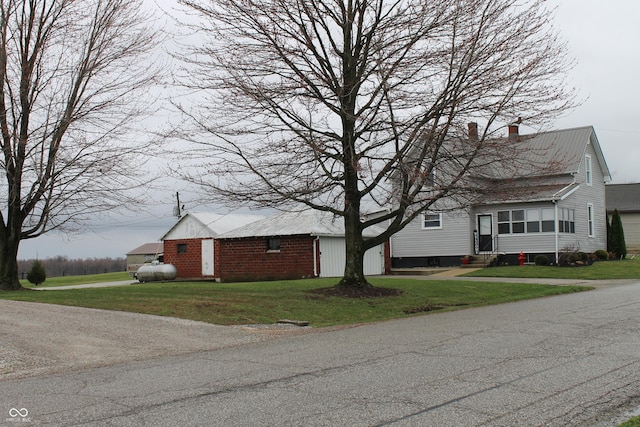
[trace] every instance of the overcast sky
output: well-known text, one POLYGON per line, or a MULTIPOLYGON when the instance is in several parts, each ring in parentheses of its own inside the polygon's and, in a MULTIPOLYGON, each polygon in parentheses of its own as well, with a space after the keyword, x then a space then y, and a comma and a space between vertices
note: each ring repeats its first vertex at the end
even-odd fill
MULTIPOLYGON (((614 183, 640 182, 640 85, 636 76, 640 73, 640 24, 640 0, 550 0, 551 4, 557 6, 557 26, 568 43, 569 53, 576 59, 577 64, 570 74, 570 83, 576 86, 583 104, 558 120, 554 127, 558 129, 593 125, 607 161, 614 183)), ((66 237, 55 233, 22 243, 19 258, 25 259, 38 257, 42 259, 60 255, 72 258, 105 257, 122 257, 129 251, 145 243, 158 241, 176 220, 172 216, 173 202, 177 188, 169 188, 166 195, 154 203, 153 213, 140 215, 112 221, 96 221, 90 233, 66 237)), ((157 0, 167 4, 172 0, 157 0)), ((192 208, 187 200, 187 208, 192 208)))

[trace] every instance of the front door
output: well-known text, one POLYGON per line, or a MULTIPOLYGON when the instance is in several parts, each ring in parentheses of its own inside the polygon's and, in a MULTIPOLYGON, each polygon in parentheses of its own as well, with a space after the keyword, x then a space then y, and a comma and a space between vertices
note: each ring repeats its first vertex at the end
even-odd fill
POLYGON ((492 225, 492 214, 483 214, 477 216, 478 222, 478 248, 480 253, 485 252, 493 252, 492 225))

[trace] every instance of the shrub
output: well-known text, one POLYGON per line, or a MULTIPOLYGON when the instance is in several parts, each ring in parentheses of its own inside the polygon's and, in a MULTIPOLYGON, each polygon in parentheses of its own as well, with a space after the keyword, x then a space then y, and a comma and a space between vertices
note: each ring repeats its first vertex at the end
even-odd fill
POLYGON ((600 260, 607 260, 609 257, 609 255, 607 251, 600 249, 601 250, 596 250, 594 254, 597 259, 600 260))
POLYGON ((31 269, 27 274, 27 280, 31 283, 37 286, 42 283, 46 280, 46 272, 43 265, 40 261, 36 259, 32 265, 31 269))
POLYGON ((612 216, 609 234, 609 238, 608 245, 609 251, 614 253, 614 258, 620 259, 624 259, 627 253, 625 240, 623 228, 620 216, 616 208, 612 216))
POLYGON ((539 266, 544 266, 549 264, 547 256, 543 255, 537 255, 534 260, 535 264, 539 266))

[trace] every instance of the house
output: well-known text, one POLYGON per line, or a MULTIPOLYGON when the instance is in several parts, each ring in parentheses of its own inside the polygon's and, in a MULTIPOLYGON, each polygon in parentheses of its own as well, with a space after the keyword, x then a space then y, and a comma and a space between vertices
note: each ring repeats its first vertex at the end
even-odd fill
POLYGON ((163 253, 163 242, 157 242, 153 243, 146 243, 130 251, 126 255, 127 272, 133 276, 137 271, 140 266, 146 263, 150 263, 156 260, 161 260, 163 253))
POLYGON ((605 182, 610 181, 610 174, 593 126, 547 132, 529 136, 519 135, 517 126, 510 126, 509 140, 518 145, 520 171, 512 172, 508 164, 499 164, 482 176, 471 176, 479 185, 495 190, 467 207, 455 210, 433 210, 424 212, 391 239, 392 267, 454 266, 460 264, 463 257, 470 255, 487 262, 502 253, 508 263, 517 263, 517 256, 523 251, 527 262, 533 262, 536 255, 545 255, 552 263, 564 249, 588 252, 606 248, 605 182), (549 165, 554 167, 538 168, 526 165, 549 165), (536 174, 536 169, 545 172, 536 174))
POLYGON ((177 268, 177 278, 202 279, 214 279, 214 239, 224 233, 262 219, 262 216, 255 215, 229 214, 223 215, 206 212, 188 212, 166 233, 159 239, 163 242, 164 254, 164 262, 172 264, 177 268))
POLYGON ((636 253, 640 252, 640 183, 633 183, 631 184, 608 184, 606 187, 606 211, 610 217, 613 213, 616 208, 620 216, 624 232, 627 251, 631 253, 636 253))
MULTIPOLYGON (((211 232, 188 239, 174 230, 167 233, 163 238, 165 245, 165 261, 174 264, 178 270, 178 278, 190 278, 213 279, 226 282, 232 281, 290 279, 312 277, 338 277, 343 275, 345 263, 345 245, 343 219, 328 213, 312 210, 301 212, 286 212, 249 222, 214 236, 211 232), (176 250, 179 243, 189 245, 182 251, 176 250), (197 250, 205 244, 210 246, 210 250, 197 250)), ((365 255, 365 275, 383 274, 389 268, 388 245, 383 244, 369 250, 365 255)), ((376 235, 380 230, 366 229, 364 237, 376 235)))

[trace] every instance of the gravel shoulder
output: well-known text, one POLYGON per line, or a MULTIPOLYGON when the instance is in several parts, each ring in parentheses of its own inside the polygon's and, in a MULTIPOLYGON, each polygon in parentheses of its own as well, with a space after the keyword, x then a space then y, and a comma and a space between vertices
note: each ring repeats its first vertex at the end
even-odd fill
MULTIPOLYGON (((162 356, 184 354, 235 346, 277 338, 285 335, 302 334, 345 328, 350 326, 318 329, 287 324, 224 326, 168 317, 58 305, 15 301, 0 300, 0 380, 28 377, 134 361, 151 359, 162 356)), ((589 281, 533 279, 455 278, 460 280, 499 281, 518 281, 528 283, 548 283, 557 285, 578 284, 602 288, 634 282, 630 280, 589 281)), ((93 287, 102 285, 93 284, 81 287, 93 287)), ((423 280, 429 276, 420 276, 423 280)))
POLYGON ((0 300, 0 380, 48 374, 125 362, 150 359, 156 357, 211 350, 271 339, 284 335, 308 333, 313 329, 284 324, 266 327, 262 325, 224 326, 175 318, 134 313, 15 301, 0 300))

